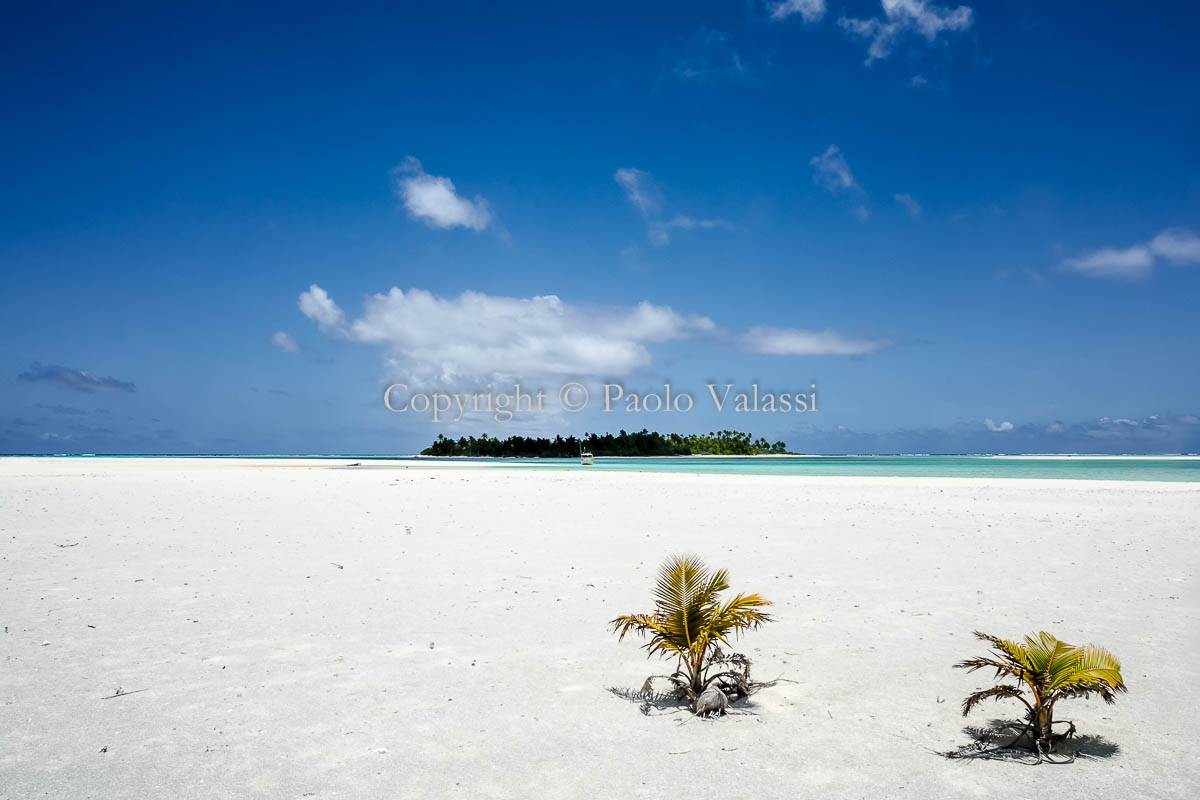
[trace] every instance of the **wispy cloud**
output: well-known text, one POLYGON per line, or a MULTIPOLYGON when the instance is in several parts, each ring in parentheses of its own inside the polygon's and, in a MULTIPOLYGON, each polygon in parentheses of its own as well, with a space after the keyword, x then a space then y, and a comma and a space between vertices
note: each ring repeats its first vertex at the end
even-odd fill
POLYGON ((921 218, 923 211, 922 207, 919 202, 908 193, 897 193, 893 195, 896 202, 905 208, 911 219, 916 220, 921 218))
POLYGON ((839 147, 831 144, 823 154, 813 157, 810 161, 814 168, 814 181, 835 193, 858 187, 858 185, 839 147))
POLYGON ((1029 423, 997 422, 990 420, 965 422, 949 426, 862 432, 840 426, 830 429, 806 425, 785 437, 790 442, 802 442, 806 451, 832 453, 1118 453, 1184 453, 1200 451, 1200 417, 1195 414, 1172 415, 1156 414, 1138 419, 1108 417, 1071 423, 1061 421, 1029 423))
POLYGON ((1154 237, 1148 245, 1151 252, 1173 264, 1180 265, 1193 265, 1200 264, 1200 237, 1190 230, 1180 227, 1165 230, 1154 237))
POLYGON ((1177 266, 1200 265, 1200 237, 1186 228, 1177 227, 1164 230, 1147 243, 1133 245, 1126 248, 1105 247, 1079 257, 1066 259, 1062 264, 1064 269, 1092 277, 1132 280, 1146 279, 1152 274, 1157 257, 1177 266))
POLYGON ((1078 258, 1067 259, 1063 262, 1065 267, 1076 272, 1093 277, 1129 279, 1141 279, 1149 276, 1153 267, 1153 257, 1148 248, 1142 245, 1136 245, 1125 249, 1103 248, 1078 258))
POLYGON ((299 352, 300 348, 299 344, 291 334, 285 331, 280 330, 272 333, 270 337, 270 343, 275 347, 283 352, 294 353, 299 352))
POLYGON ((75 407, 58 404, 47 404, 37 403, 35 407, 58 414, 73 416, 87 415, 89 412, 75 407))
POLYGON ((478 232, 486 229, 493 219, 493 215, 485 199, 478 195, 471 201, 459 195, 453 182, 448 178, 425 173, 419 159, 409 156, 393 172, 396 193, 401 197, 410 216, 434 228, 445 229, 464 227, 478 232))
POLYGON ((680 214, 667 219, 658 219, 662 209, 663 194, 650 173, 643 170, 632 168, 620 168, 614 174, 614 179, 625 192, 627 199, 640 213, 647 224, 647 236, 651 243, 660 247, 669 244, 672 230, 708 230, 721 228, 726 229, 733 228, 730 223, 721 219, 703 219, 680 214))
POLYGON ((799 15, 805 23, 812 23, 820 20, 826 14, 826 5, 825 0, 782 0, 770 4, 770 15, 773 20, 780 20, 799 15))
POLYGON ((110 392, 134 392, 136 387, 133 383, 109 377, 97 377, 87 370, 51 365, 45 366, 35 363, 29 371, 21 373, 17 376, 19 381, 32 382, 50 382, 77 391, 85 393, 110 392))
POLYGON ((814 182, 836 195, 846 195, 856 200, 851 212, 862 221, 866 221, 870 214, 863 201, 866 197, 866 193, 857 182, 843 154, 838 146, 831 144, 822 154, 813 157, 810 162, 814 169, 814 182))
POLYGON ((887 346, 889 342, 882 340, 848 338, 832 330, 816 331, 791 328, 779 328, 768 326, 756 326, 750 328, 738 337, 737 341, 740 348, 748 352, 783 356, 850 355, 863 355, 877 351, 887 346))
POLYGON ((679 80, 702 84, 742 82, 750 77, 750 68, 743 56, 734 46, 731 37, 723 32, 704 27, 687 37, 675 39, 668 45, 668 68, 672 76, 679 80))
POLYGON ((671 230, 694 230, 729 229, 733 226, 723 219, 698 219, 683 215, 678 215, 668 220, 649 222, 648 227, 648 236, 651 242, 659 246, 664 246, 669 243, 671 230))
POLYGON ((658 214, 661 207, 662 195, 661 191, 654 182, 650 173, 636 168, 618 168, 614 174, 614 179, 625 192, 628 200, 643 216, 648 218, 658 214))
POLYGON ((842 17, 837 22, 849 34, 868 40, 868 55, 865 63, 869 65, 875 61, 888 58, 902 39, 915 35, 922 37, 929 43, 933 43, 940 35, 965 31, 973 25, 974 17, 972 9, 964 5, 952 8, 941 6, 927 0, 881 0, 882 16, 862 19, 842 17))

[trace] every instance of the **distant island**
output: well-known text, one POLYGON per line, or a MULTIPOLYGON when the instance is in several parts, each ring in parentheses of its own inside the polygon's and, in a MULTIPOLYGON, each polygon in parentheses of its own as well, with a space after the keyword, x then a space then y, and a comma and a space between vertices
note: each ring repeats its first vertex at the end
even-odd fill
POLYGON ((585 434, 583 438, 557 436, 553 439, 516 436, 500 439, 483 434, 479 437, 461 437, 456 440, 439 434, 436 441, 419 454, 427 456, 515 457, 565 458, 578 457, 581 451, 587 451, 598 457, 605 456, 645 457, 656 456, 789 454, 783 441, 770 443, 764 438, 752 439, 751 434, 732 430, 710 432, 706 435, 649 432, 644 430, 631 433, 622 430, 617 434, 585 434))

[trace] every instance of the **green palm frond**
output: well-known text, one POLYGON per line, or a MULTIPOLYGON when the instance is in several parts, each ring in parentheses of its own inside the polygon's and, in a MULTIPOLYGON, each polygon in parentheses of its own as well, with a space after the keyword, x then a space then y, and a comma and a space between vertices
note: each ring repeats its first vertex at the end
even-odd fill
POLYGON ((759 610, 763 606, 771 605, 771 602, 756 594, 739 594, 726 603, 713 610, 711 620, 712 631, 716 638, 724 639, 726 634, 732 631, 736 634, 745 629, 755 630, 762 624, 771 621, 771 615, 759 610))
POLYGON ((623 641, 625 635, 631 631, 641 634, 656 628, 654 615, 642 614, 620 616, 611 621, 615 632, 619 634, 619 641, 623 641))
POLYGON ((656 609, 653 615, 657 624, 657 632, 664 642, 651 642, 648 648, 652 653, 661 650, 688 652, 697 641, 706 639, 706 627, 711 608, 716 602, 716 595, 727 587, 727 574, 723 569, 713 573, 695 556, 684 555, 670 558, 661 568, 656 583, 656 609))
POLYGON ((1105 682, 1117 691, 1127 691, 1120 671, 1121 667, 1120 661, 1110 652, 1100 647, 1090 644, 1077 648, 1079 655, 1076 665, 1079 678, 1084 679, 1105 682))
POLYGON ((1011 685, 1003 684, 971 694, 962 702, 962 716, 967 716, 976 705, 989 698, 997 700, 1004 697, 1010 697, 1018 699, 1028 707, 1029 703, 1024 699, 1021 688, 1011 685))
POLYGON ((681 555, 669 558, 660 568, 655 584, 655 610, 651 613, 617 617, 609 623, 622 640, 627 633, 634 632, 649 639, 645 645, 649 655, 673 655, 681 657, 693 682, 699 681, 710 646, 745 629, 754 629, 772 618, 760 608, 771 603, 757 594, 740 594, 722 604, 720 594, 729 588, 727 570, 710 570, 697 556, 681 555))
POLYGON ((964 660, 953 665, 956 668, 962 668, 972 672, 981 669, 990 668, 995 670, 995 677, 1007 676, 1018 677, 1018 668, 1014 668, 1009 662, 985 657, 977 657, 964 660))
POLYGON ((1120 661, 1105 649, 1092 645, 1074 648, 1075 658, 1070 672, 1062 674, 1050 685, 1064 696, 1083 697, 1093 693, 1099 694, 1107 703, 1115 703, 1115 694, 1127 692, 1120 670, 1120 661))
POLYGON ((1026 649, 1018 642, 998 638, 975 630, 973 634, 976 638, 989 642, 1000 657, 1010 664, 1014 670, 1029 670, 1031 667, 1026 649))
POLYGON ((1086 697, 1097 693, 1107 702, 1114 703, 1116 694, 1127 691, 1120 670, 1120 662, 1109 651, 1093 645, 1075 646, 1060 640, 1044 631, 1024 636, 1024 642, 1005 640, 978 632, 974 636, 991 644, 996 657, 978 657, 965 660, 954 665, 972 671, 986 668, 995 669, 998 677, 1006 675, 1019 681, 1018 685, 1001 685, 971 694, 963 701, 964 716, 985 699, 1018 698, 1030 710, 1029 723, 1036 726, 1037 740, 1043 745, 1052 739, 1053 705, 1060 699, 1086 697))

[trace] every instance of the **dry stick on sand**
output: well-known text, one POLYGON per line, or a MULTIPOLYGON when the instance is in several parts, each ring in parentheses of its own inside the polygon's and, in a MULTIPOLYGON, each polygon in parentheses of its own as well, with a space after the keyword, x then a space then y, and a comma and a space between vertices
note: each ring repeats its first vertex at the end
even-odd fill
POLYGON ((147 689, 143 689, 128 691, 123 691, 122 689, 118 688, 113 695, 102 697, 102 700, 112 699, 142 692, 149 690, 147 689))

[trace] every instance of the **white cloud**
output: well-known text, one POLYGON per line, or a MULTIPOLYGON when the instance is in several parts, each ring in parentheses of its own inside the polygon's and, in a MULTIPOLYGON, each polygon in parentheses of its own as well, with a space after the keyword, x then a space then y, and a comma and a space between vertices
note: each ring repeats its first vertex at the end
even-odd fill
POLYGON ((835 145, 831 144, 822 155, 812 157, 810 161, 814 168, 814 181, 835 193, 858 187, 856 181, 846 161, 839 148, 835 145))
POLYGON ((812 23, 820 20, 826 12, 825 0, 782 0, 771 5, 770 15, 773 20, 781 20, 796 14, 800 15, 805 23, 812 23))
POLYGON ((913 220, 920 219, 923 209, 919 202, 908 193, 896 193, 894 196, 895 201, 904 207, 913 220))
POLYGON ((1149 276, 1153 267, 1153 257, 1148 248, 1142 245, 1135 245, 1126 249, 1103 248, 1076 259, 1068 259, 1062 263, 1068 269, 1092 277, 1128 279, 1140 279, 1149 276))
POLYGON ((395 190, 402 199, 406 209, 412 217, 432 227, 443 229, 464 227, 478 232, 484 230, 491 223, 493 216, 485 199, 479 196, 469 200, 459 195, 450 178, 431 175, 424 172, 420 161, 409 155, 394 172, 395 190))
MULTIPOLYGON (((715 323, 704 317, 678 313, 670 308, 643 302, 633 307, 601 308, 567 304, 554 295, 519 298, 492 296, 470 291, 448 299, 415 288, 406 292, 394 287, 386 294, 375 294, 366 300, 361 317, 336 328, 322 326, 327 333, 382 347, 392 377, 407 379, 415 385, 434 383, 476 383, 484 379, 531 378, 542 376, 619 377, 652 363, 647 345, 688 338, 715 331, 715 323)), ((300 299, 317 294, 329 300, 320 287, 313 286, 300 299)))
POLYGON ((850 339, 831 330, 819 331, 755 326, 737 335, 721 330, 709 318, 646 302, 624 307, 605 307, 570 304, 553 295, 518 298, 495 296, 469 291, 455 297, 441 297, 420 289, 393 289, 367 298, 360 317, 349 321, 325 291, 315 284, 300 296, 301 309, 330 336, 381 347, 389 377, 417 386, 438 385, 444 387, 478 385, 487 380, 568 377, 579 379, 623 377, 652 364, 650 345, 689 339, 732 340, 743 351, 780 356, 830 355, 851 356, 872 353, 890 344, 884 340, 850 339))
POLYGON ((1125 279, 1140 279, 1148 277, 1153 270, 1156 256, 1176 265, 1200 264, 1200 237, 1190 230, 1182 227, 1164 229, 1148 243, 1134 245, 1125 249, 1106 247, 1077 258, 1064 260, 1062 266, 1066 269, 1093 277, 1125 279))
POLYGON ((661 204, 661 192, 654 183, 651 174, 643 170, 632 168, 619 168, 614 174, 614 179, 624 190, 628 199, 640 212, 643 216, 648 217, 655 215, 659 212, 661 204))
POLYGON ((283 352, 294 353, 299 352, 300 348, 298 343, 292 335, 285 331, 280 330, 272 333, 270 337, 270 343, 275 347, 283 352))
POLYGON ((299 296, 298 304, 302 313, 317 323, 322 331, 329 332, 339 329, 345 318, 343 312, 331 298, 326 291, 316 284, 312 284, 309 289, 299 296))
POLYGON ((810 159, 810 163, 814 168, 814 182, 822 186, 834 195, 846 194, 856 200, 850 208, 852 214, 858 219, 865 222, 871 214, 863 201, 866 197, 866 193, 856 181, 840 148, 832 144, 823 153, 810 159))
POLYGON ((769 326, 756 326, 750 328, 738 337, 738 343, 742 350, 755 353, 789 356, 840 355, 862 355, 877 351, 890 343, 883 340, 849 339, 832 330, 816 331, 788 328, 777 328, 769 326))
POLYGON ((1200 264, 1200 237, 1190 230, 1179 227, 1162 230, 1149 244, 1149 249, 1155 255, 1177 265, 1200 264))
POLYGON ((677 215, 668 220, 657 219, 662 207, 662 193, 649 172, 632 168, 620 168, 614 174, 614 179, 625 191, 628 200, 641 214, 647 222, 647 238, 656 246, 666 246, 670 241, 670 231, 675 230, 704 230, 720 228, 728 229, 733 227, 726 221, 721 219, 699 219, 684 215, 677 215))
POLYGON ((838 24, 849 33, 869 40, 867 63, 888 58, 901 38, 911 34, 921 35, 928 42, 933 43, 940 34, 966 31, 973 23, 973 10, 966 5, 951 9, 925 0, 881 0, 883 16, 863 19, 841 17, 838 24))
POLYGON ((682 80, 699 83, 724 83, 745 81, 751 76, 751 70, 739 51, 735 48, 729 35, 706 27, 702 27, 689 37, 675 39, 668 45, 671 74, 682 80))
POLYGON ((720 219, 697 219, 684 215, 678 215, 669 220, 649 222, 648 227, 648 236, 653 245, 664 246, 669 243, 671 230, 706 230, 720 228, 728 229, 732 227, 727 221, 720 219))
POLYGON ((1014 428, 1013 422, 1005 421, 997 423, 992 418, 986 418, 984 421, 988 430, 994 432, 1011 432, 1014 428))

